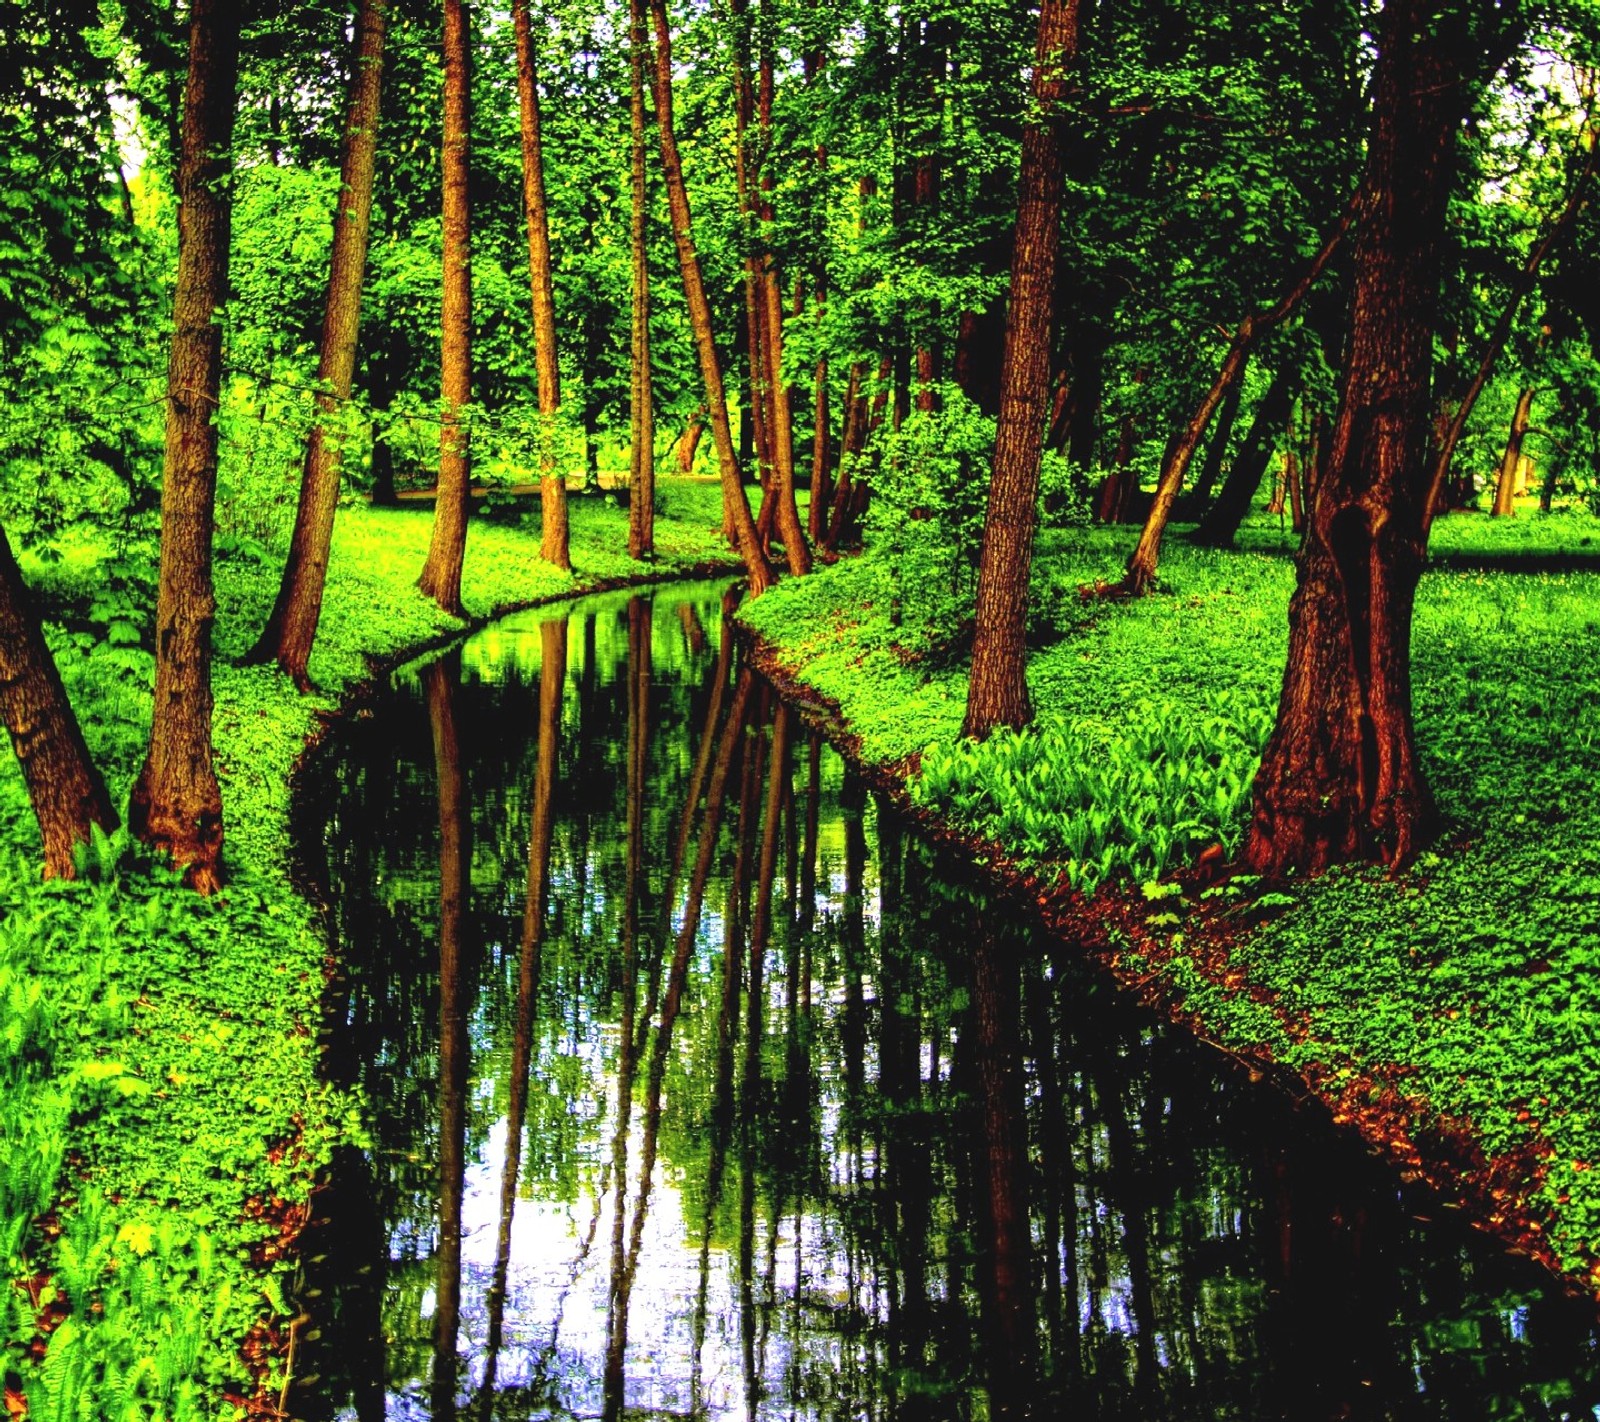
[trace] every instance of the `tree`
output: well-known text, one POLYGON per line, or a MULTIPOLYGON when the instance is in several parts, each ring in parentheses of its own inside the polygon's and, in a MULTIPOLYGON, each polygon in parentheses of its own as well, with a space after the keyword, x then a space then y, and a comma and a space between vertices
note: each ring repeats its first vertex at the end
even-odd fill
POLYGON ((753 597, 770 587, 775 577, 760 543, 744 490, 732 438, 721 365, 711 326, 711 316, 693 236, 691 214, 673 117, 671 38, 664 0, 649 0, 655 36, 654 94, 659 138, 673 231, 688 312, 706 396, 706 408, 718 462, 725 514, 731 520, 734 543, 746 567, 750 593, 753 597))
POLYGON ((340 484, 341 451, 338 436, 330 433, 326 423, 350 397, 355 365, 372 198, 386 18, 386 0, 361 0, 358 11, 349 107, 323 321, 318 372, 320 417, 313 426, 307 448, 294 529, 276 603, 251 657, 260 661, 273 660, 303 688, 308 685, 307 668, 319 621, 340 484))
POLYGON ((571 571, 565 473, 558 466, 553 428, 560 404, 560 398, 549 225, 535 56, 527 0, 512 0, 515 30, 524 205, 526 214, 535 339, 540 430, 539 449, 542 518, 541 557, 564 571, 571 571))
POLYGON ((1064 163, 1055 117, 1066 95, 1078 37, 1078 0, 1042 0, 1033 82, 1036 111, 1024 131, 1017 219, 1002 369, 1001 401, 979 571, 975 639, 964 735, 983 738, 1000 725, 1023 726, 1033 715, 1025 675, 1025 625, 1043 441, 1047 416, 1052 307, 1064 163))
POLYGON ((440 439, 440 465, 430 549, 418 584, 447 613, 462 617, 461 586, 470 495, 467 432, 462 428, 461 410, 471 399, 471 288, 469 211, 470 77, 469 21, 464 0, 444 0, 443 50, 445 86, 441 159, 443 224, 441 376, 443 410, 440 439))
POLYGON ((102 779, 90 757, 3 528, 0 528, 0 716, 11 737, 43 840, 45 878, 74 878, 74 850, 90 840, 92 825, 110 832, 118 823, 102 779))
POLYGON ((644 0, 629 0, 630 116, 631 158, 630 256, 632 272, 631 328, 631 417, 629 507, 629 555, 636 559, 653 558, 654 488, 654 407, 651 369, 649 268, 646 225, 648 196, 646 178, 644 76, 647 36, 644 0))
POLYGON ((167 388, 157 612, 154 707, 148 753, 130 797, 129 823, 134 835, 169 853, 194 887, 206 894, 219 887, 223 829, 221 796, 212 761, 210 658, 215 601, 211 573, 218 438, 213 416, 219 401, 222 337, 219 315, 227 299, 231 216, 229 187, 241 16, 226 0, 193 0, 178 171, 179 254, 167 388))
POLYGON ((1429 407, 1433 317, 1439 294, 1441 244, 1454 174, 1456 136, 1469 105, 1473 62, 1499 46, 1483 32, 1496 18, 1493 5, 1455 0, 1388 0, 1379 23, 1366 173, 1357 223, 1348 343, 1338 414, 1309 517, 1290 614, 1290 645, 1277 722, 1255 783, 1253 819, 1242 858, 1254 872, 1316 871, 1336 861, 1376 854, 1396 865, 1407 862, 1433 826, 1434 805, 1417 757, 1412 713, 1409 654, 1413 604, 1425 546, 1423 520, 1429 493, 1429 407))

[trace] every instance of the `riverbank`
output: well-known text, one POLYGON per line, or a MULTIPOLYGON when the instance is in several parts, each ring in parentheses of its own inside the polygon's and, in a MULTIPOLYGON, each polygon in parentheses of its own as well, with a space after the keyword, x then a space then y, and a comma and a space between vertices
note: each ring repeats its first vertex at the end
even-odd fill
MULTIPOLYGON (((158 1420, 273 1415, 293 1362, 299 1313, 291 1245, 309 1217, 311 1192, 336 1142, 360 1139, 359 1103, 319 1082, 317 1033, 328 950, 318 915, 289 879, 289 819, 294 768, 323 728, 386 665, 502 612, 612 586, 733 569, 720 536, 716 489, 672 481, 665 486, 653 565, 626 558, 626 515, 604 501, 573 501, 571 577, 539 563, 537 523, 473 524, 463 586, 471 623, 443 616, 414 589, 430 532, 427 513, 350 508, 340 514, 319 641, 309 670, 320 691, 304 698, 273 671, 237 665, 270 607, 282 554, 232 540, 218 550, 214 744, 224 800, 226 892, 202 901, 118 834, 93 846, 79 882, 41 884, 38 839, 14 759, 0 765, 0 1253, 13 1290, 6 1335, 6 1406, 36 1416, 122 1416, 137 1403, 158 1420)), ((146 541, 116 548, 84 538, 22 559, 46 612, 51 646, 115 804, 123 804, 148 734, 152 658, 140 642, 150 624, 155 549, 146 541)))
POLYGON ((1067 530, 1043 537, 1036 574, 1029 681, 1040 717, 1034 730, 974 748, 958 742, 967 681, 959 637, 897 569, 864 556, 783 586, 740 610, 763 665, 814 706, 838 746, 936 832, 964 843, 994 876, 1034 902, 1058 933, 1082 943, 1126 985, 1229 1053, 1317 1097, 1412 1178, 1424 1180, 1513 1248, 1539 1259, 1579 1291, 1600 1295, 1600 1144, 1596 911, 1600 813, 1591 793, 1600 761, 1600 524, 1575 516, 1511 524, 1464 517, 1441 523, 1419 597, 1414 646, 1418 733, 1447 830, 1410 873, 1394 878, 1364 867, 1276 885, 1189 868, 1215 843, 1231 855, 1243 832, 1253 766, 1270 728, 1285 651, 1292 564, 1276 522, 1247 529, 1244 553, 1215 553, 1170 540, 1159 594, 1128 604, 1092 592, 1117 577, 1131 530, 1067 530))

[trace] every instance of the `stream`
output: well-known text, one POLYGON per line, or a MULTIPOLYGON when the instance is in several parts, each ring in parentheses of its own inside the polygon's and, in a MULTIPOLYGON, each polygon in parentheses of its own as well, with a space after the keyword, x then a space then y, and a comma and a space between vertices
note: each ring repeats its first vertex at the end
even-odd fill
POLYGON ((1075 954, 921 842, 739 659, 724 624, 724 589, 697 584, 609 595, 504 619, 446 653, 401 669, 370 706, 331 733, 304 777, 300 857, 333 906, 327 1073, 367 1101, 367 1146, 341 1152, 306 1243, 293 1415, 312 1419, 927 1419, 1600 1418, 1596 1313, 1411 1192, 1317 1111, 1298 1108, 1195 1039, 1130 1006, 1075 954))

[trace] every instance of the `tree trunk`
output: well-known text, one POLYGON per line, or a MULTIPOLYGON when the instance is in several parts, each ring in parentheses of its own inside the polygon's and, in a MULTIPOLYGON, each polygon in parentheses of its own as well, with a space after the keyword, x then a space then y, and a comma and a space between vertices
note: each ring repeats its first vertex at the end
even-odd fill
POLYGON ((1502 459, 1491 514, 1498 517, 1513 516, 1524 442, 1531 420, 1531 411, 1535 392, 1531 387, 1521 390, 1512 420, 1507 443, 1502 459))
POLYGON ((646 224, 648 196, 646 182, 644 75, 647 34, 644 0, 629 0, 630 47, 632 326, 631 337, 632 378, 629 507, 629 555, 636 559, 653 559, 655 433, 649 323, 649 278, 646 224))
POLYGON ((444 66, 443 140, 441 154, 443 235, 441 331, 441 370, 442 406, 440 464, 430 547, 418 587, 448 613, 462 617, 461 587, 469 502, 469 461, 467 433, 460 425, 460 409, 470 401, 471 297, 469 217, 470 68, 469 23, 464 0, 444 0, 443 52, 444 66))
POLYGON ((524 208, 527 228, 540 424, 539 447, 541 515, 541 558, 564 571, 571 571, 566 482, 557 452, 555 423, 561 400, 554 308, 551 251, 543 164, 540 108, 528 0, 513 0, 512 9, 516 42, 524 208))
POLYGON ((0 716, 11 737, 43 840, 45 878, 74 878, 74 849, 91 839, 91 824, 110 832, 118 823, 103 782, 91 759, 4 530, 0 528, 0 716))
POLYGON ((325 426, 349 399, 355 365, 372 198, 387 0, 361 0, 357 20, 351 89, 319 356, 319 418, 310 433, 291 543, 275 605, 250 660, 273 661, 303 689, 308 688, 307 668, 320 616, 340 486, 341 442, 325 426))
POLYGON ((1438 0, 1389 0, 1382 15, 1364 193, 1356 246, 1348 348, 1338 416, 1308 523, 1290 615, 1290 646, 1277 722, 1254 785, 1254 812, 1243 860, 1256 873, 1312 872, 1338 861, 1377 853, 1394 866, 1407 862, 1433 826, 1434 806, 1417 758, 1411 700, 1409 651, 1412 614, 1424 549, 1423 517, 1429 496, 1429 397, 1433 319, 1438 302, 1440 254, 1453 175, 1456 134, 1464 115, 1467 27, 1438 0))
POLYGON ((1250 430, 1232 465, 1215 502, 1203 517, 1193 535, 1193 541, 1203 546, 1226 548, 1231 546, 1272 457, 1276 437, 1286 426, 1291 414, 1292 389, 1298 374, 1292 364, 1286 362, 1276 372, 1253 418, 1250 430))
POLYGON ((1282 323, 1305 297, 1341 244, 1356 210, 1353 197, 1336 227, 1306 269, 1273 308, 1246 316, 1238 327, 1216 377, 1163 465, 1157 489, 1137 546, 1128 563, 1124 587, 1131 595, 1142 595, 1155 579, 1163 535, 1191 459, 1220 404, 1242 379, 1253 344, 1260 334, 1282 323))
POLYGON ((1199 476, 1189 493, 1181 497, 1174 508, 1174 517, 1183 520, 1192 520, 1198 511, 1208 504, 1223 472, 1242 400, 1243 384, 1242 379, 1231 386, 1217 414, 1207 448, 1206 456, 1199 476))
POLYGON ((775 574, 761 548, 745 494, 733 443, 722 372, 711 325, 711 316, 692 232, 692 220, 673 119, 671 40, 665 0, 649 0, 656 41, 654 84, 656 115, 671 217, 691 326, 706 394, 706 406, 717 454, 725 510, 732 522, 735 544, 746 567, 752 597, 771 587, 775 574))
POLYGON ((674 445, 674 458, 680 473, 686 476, 692 473, 697 450, 706 427, 706 423, 702 413, 697 413, 684 428, 674 445))
POLYGON ((1079 0, 1042 0, 1032 88, 1035 115, 1024 129, 1015 241, 1002 372, 1002 395, 980 564, 973 660, 963 734, 982 739, 999 725, 1023 726, 1033 715, 1025 675, 1025 625, 1043 438, 1048 403, 1054 282, 1059 236, 1064 157, 1053 113, 1067 93, 1068 72, 1076 57, 1079 0))
POLYGON ((1489 336, 1478 367, 1460 403, 1435 456, 1423 525, 1426 533, 1436 515, 1455 449, 1466 423, 1508 339, 1522 303, 1532 289, 1543 261, 1574 225, 1590 199, 1593 177, 1600 159, 1600 146, 1593 123, 1585 124, 1579 141, 1586 149, 1584 161, 1573 182, 1566 202, 1539 242, 1533 247, 1513 283, 1511 293, 1489 336))
POLYGON ((194 887, 205 894, 219 888, 223 830, 221 796, 212 761, 210 659, 215 602, 212 584, 212 543, 218 438, 213 416, 219 404, 222 328, 218 316, 227 299, 231 223, 229 178, 236 92, 240 14, 220 0, 194 0, 190 13, 190 52, 178 173, 179 257, 167 386, 154 706, 148 754, 130 796, 129 823, 135 836, 169 853, 194 887))

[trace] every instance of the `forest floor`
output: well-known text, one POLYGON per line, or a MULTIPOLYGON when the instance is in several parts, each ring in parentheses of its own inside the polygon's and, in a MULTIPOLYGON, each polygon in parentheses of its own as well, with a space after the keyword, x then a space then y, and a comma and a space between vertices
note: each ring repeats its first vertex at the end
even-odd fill
MULTIPOLYGON (((224 801, 226 890, 203 901, 141 855, 123 831, 92 846, 78 882, 41 884, 39 839, 13 757, 0 759, 0 1259, 9 1281, 3 1371, 8 1412, 38 1416, 119 1415, 140 1398, 155 1418, 231 1417, 236 1406, 271 1417, 292 1360, 296 1300, 292 1242, 308 1218, 312 1189, 335 1141, 360 1137, 358 1105, 318 1080, 318 1038, 327 947, 317 912, 290 881, 290 800, 294 768, 329 717, 353 701, 381 667, 464 628, 415 591, 431 528, 427 513, 350 508, 340 513, 320 633, 309 671, 321 691, 303 698, 274 670, 238 665, 270 608, 283 555, 238 537, 219 540, 214 742, 224 801)), ((146 644, 154 592, 154 540, 70 536, 21 556, 70 695, 116 804, 124 804, 148 737, 153 661, 146 644)), ((474 619, 607 586, 734 569, 722 540, 716 487, 668 480, 656 525, 657 561, 645 566, 626 558, 626 515, 606 500, 573 502, 571 577, 538 561, 538 524, 474 522, 468 540, 463 597, 474 619)))
POLYGON ((1286 648, 1293 537, 1273 519, 1247 525, 1238 552, 1205 551, 1169 534, 1159 592, 1135 602, 1107 599, 1137 530, 1063 530, 1042 536, 1034 582, 1029 681, 1039 720, 1031 731, 961 744, 970 631, 943 619, 923 569, 894 568, 867 555, 785 584, 740 609, 763 666, 820 711, 836 743, 937 835, 958 841, 1140 995, 1234 1057, 1327 1104, 1334 1117, 1510 1246, 1541 1260, 1579 1292, 1600 1296, 1600 799, 1600 520, 1561 514, 1500 520, 1464 514, 1441 521, 1419 593, 1413 647, 1418 736, 1446 828, 1406 874, 1359 866, 1288 884, 1219 873, 1246 828, 1250 779, 1273 719, 1286 648))

